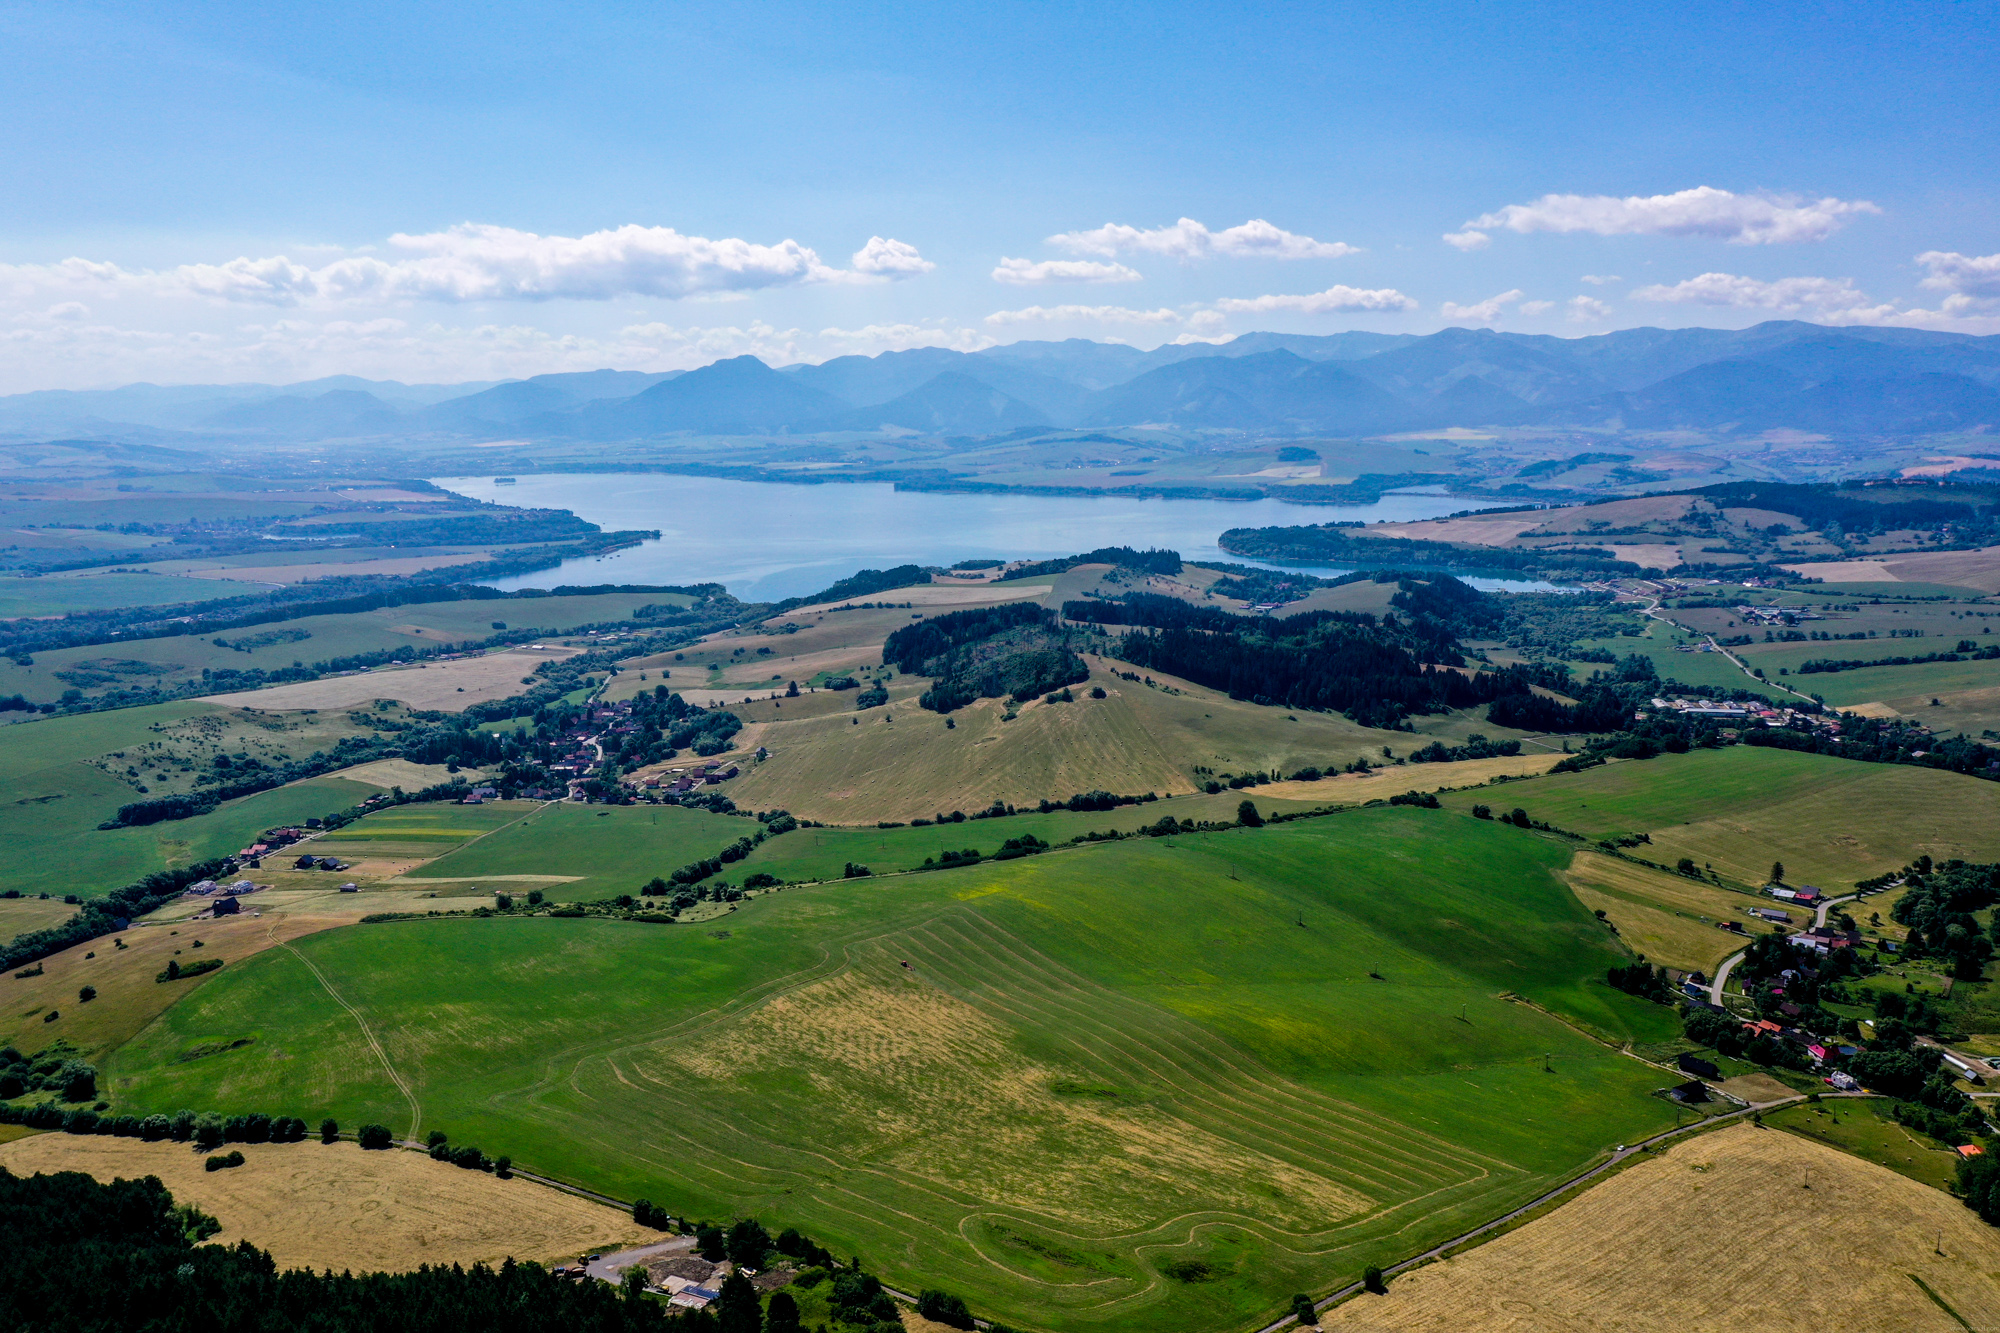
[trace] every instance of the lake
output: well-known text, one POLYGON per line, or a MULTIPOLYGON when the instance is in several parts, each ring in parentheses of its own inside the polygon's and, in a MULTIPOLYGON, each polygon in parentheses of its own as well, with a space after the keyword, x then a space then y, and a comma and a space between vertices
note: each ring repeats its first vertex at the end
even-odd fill
MULTIPOLYGON (((1387 494, 1376 504, 1355 506, 1294 505, 1271 499, 1248 501, 900 491, 885 483, 799 485, 644 473, 523 475, 515 484, 497 485, 492 477, 433 478, 435 484, 476 499, 521 506, 567 509, 607 530, 658 529, 662 539, 603 557, 571 561, 558 568, 494 581, 500 589, 607 583, 674 585, 719 582, 744 601, 769 601, 810 594, 862 568, 886 568, 905 563, 947 566, 964 559, 1047 559, 1114 545, 1171 548, 1189 560, 1262 565, 1221 551, 1216 539, 1228 528, 1423 519, 1477 506, 1478 502, 1425 490, 1387 494)), ((1478 579, 1477 586, 1525 590, 1548 584, 1478 579)), ((1345 573, 1344 567, 1286 566, 1320 574, 1345 573)))

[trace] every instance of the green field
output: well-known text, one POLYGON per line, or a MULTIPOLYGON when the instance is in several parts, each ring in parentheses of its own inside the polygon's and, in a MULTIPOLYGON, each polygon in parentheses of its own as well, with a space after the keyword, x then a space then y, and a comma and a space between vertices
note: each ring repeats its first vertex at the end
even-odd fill
MULTIPOLYGON (((739 838, 753 834, 761 827, 751 820, 674 807, 553 805, 513 802, 483 808, 491 819, 504 819, 506 826, 457 851, 433 845, 427 856, 447 852, 411 875, 418 879, 466 879, 485 876, 545 875, 574 878, 576 882, 542 886, 556 900, 594 900, 639 891, 647 881, 717 852, 739 838)), ((346 831, 356 836, 395 836, 375 832, 389 816, 371 816, 346 831)), ((461 819, 443 819, 454 827, 463 827, 461 819)))
POLYGON ((313 845, 317 854, 332 855, 345 859, 426 860, 444 855, 533 814, 542 807, 538 803, 517 801, 470 806, 456 803, 427 803, 395 807, 372 814, 318 838, 313 845))
POLYGON ((1887 1112, 1887 1103, 1871 1100, 1829 1100, 1786 1107, 1765 1116, 1765 1123, 1840 1149, 1941 1190, 1948 1189, 1955 1179, 1957 1157, 1936 1142, 1896 1123, 1887 1112))
POLYGON ((256 956, 214 978, 110 1058, 105 1080, 124 1110, 254 1106, 449 1133, 535 1169, 697 1216, 758 1215, 771 1225, 795 1225, 903 1286, 961 1290, 981 1313, 1036 1328, 1217 1329, 1263 1322, 1296 1290, 1321 1291, 1515 1204, 1601 1152, 1670 1121, 1657 1070, 1623 1058, 1535 1005, 1623 1041, 1670 1037, 1671 1015, 1610 990, 1600 978, 1623 955, 1557 879, 1567 851, 1552 840, 1445 812, 1382 808, 1267 828, 1101 845, 960 871, 784 890, 696 927, 549 918, 427 921, 331 930, 256 956), (364 1020, 409 1091, 402 1092, 326 983, 364 1020))
MULTIPOLYGON (((252 735, 278 753, 319 748, 329 737, 354 731, 339 715, 319 715, 309 720, 246 722, 240 713, 203 703, 180 703, 50 718, 0 727, 0 843, 9 853, 0 874, 0 888, 95 897, 154 871, 238 850, 266 827, 330 814, 378 792, 376 788, 329 775, 229 802, 206 815, 139 828, 100 831, 97 827, 123 804, 144 798, 135 781, 119 777, 102 757, 171 735, 190 750, 198 744, 238 746, 252 735)), ((186 786, 156 780, 150 795, 186 786)))
POLYGON ((2000 822, 1993 819, 2000 788, 1979 779, 1911 766, 1870 764, 1759 747, 1733 746, 1506 783, 1493 788, 1440 796, 1447 806, 1464 809, 1481 802, 1501 811, 1522 807, 1534 818, 1593 838, 1647 832, 1653 844, 1631 849, 1632 854, 1670 866, 1685 855, 1743 883, 1763 884, 1774 860, 1786 864, 1788 881, 1836 889, 1908 863, 1919 853, 1981 861, 2000 860, 2000 822))
POLYGON ((210 600, 242 589, 240 585, 220 584, 213 580, 130 573, 74 577, 0 577, 0 618, 56 616, 74 611, 210 600))

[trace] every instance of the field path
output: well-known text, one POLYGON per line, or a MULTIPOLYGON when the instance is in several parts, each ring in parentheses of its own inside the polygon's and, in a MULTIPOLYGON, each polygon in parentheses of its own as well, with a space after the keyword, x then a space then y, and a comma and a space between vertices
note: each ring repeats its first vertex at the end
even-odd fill
POLYGON ((300 951, 287 943, 280 946, 294 955, 313 975, 329 995, 353 1016, 365 1039, 378 1058, 387 1074, 408 1101, 412 1114, 412 1121, 406 1138, 414 1143, 421 1123, 421 1107, 410 1086, 396 1069, 359 1010, 344 999, 318 967, 300 951))

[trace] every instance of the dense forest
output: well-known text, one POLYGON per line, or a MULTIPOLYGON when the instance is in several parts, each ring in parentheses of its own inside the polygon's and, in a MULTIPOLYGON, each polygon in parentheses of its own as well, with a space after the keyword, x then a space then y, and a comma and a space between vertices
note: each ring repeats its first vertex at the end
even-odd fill
POLYGON ((1089 673, 1053 614, 1032 603, 1018 602, 946 614, 896 630, 884 642, 883 661, 906 674, 932 676, 934 684, 920 697, 921 707, 947 714, 980 698, 1009 697, 1020 702, 1087 679, 1089 673))

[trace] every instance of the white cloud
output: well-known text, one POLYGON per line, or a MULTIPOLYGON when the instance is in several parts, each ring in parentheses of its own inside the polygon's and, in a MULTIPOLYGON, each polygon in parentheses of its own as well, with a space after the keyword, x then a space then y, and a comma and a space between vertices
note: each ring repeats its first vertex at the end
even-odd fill
POLYGON ((1524 303, 1519 306, 1520 313, 1528 315, 1538 315, 1546 312, 1554 307, 1555 302, 1547 300, 1538 300, 1524 303))
POLYGON ((1868 297, 1854 287, 1851 279, 1800 277, 1766 280, 1711 271, 1675 284, 1655 284, 1632 291, 1634 300, 1789 313, 1806 312, 1821 316, 1870 310, 1889 312, 1893 307, 1872 305, 1868 297))
POLYGON ((1264 313, 1276 311, 1291 311, 1314 314, 1339 312, 1403 310, 1416 309, 1417 301, 1394 289, 1360 289, 1337 285, 1320 292, 1302 295, 1265 295, 1254 298, 1222 298, 1213 303, 1213 309, 1233 313, 1264 313))
POLYGON ((1624 281, 1619 275, 1596 275, 1586 274, 1581 277, 1582 282, 1595 286, 1601 286, 1624 281))
POLYGON ((1484 232, 1470 229, 1454 233, 1447 233, 1441 238, 1448 244, 1465 253, 1484 249, 1490 245, 1491 237, 1484 232))
POLYGON ((1139 281, 1144 275, 1122 264, 1079 260, 1033 261, 1023 258, 1003 258, 991 274, 994 281, 1014 285, 1039 285, 1055 283, 1109 283, 1139 281))
POLYGON ((1719 239, 1735 244, 1767 244, 1824 240, 1856 215, 1881 213, 1872 202, 1756 194, 1742 195, 1706 186, 1663 195, 1624 197, 1549 194, 1530 204, 1510 205, 1468 221, 1459 236, 1479 235, 1478 229, 1507 229, 1516 232, 1589 233, 1599 235, 1665 235, 1719 239))
POLYGON ((1109 224, 1092 230, 1061 233, 1047 238, 1047 243, 1072 252, 1110 257, 1121 253, 1138 252, 1157 254, 1184 261, 1215 256, 1268 258, 1285 260, 1339 258, 1360 252, 1357 248, 1341 242, 1323 242, 1280 229, 1262 218, 1216 232, 1199 222, 1183 217, 1172 227, 1143 230, 1120 224, 1109 224))
POLYGON ((158 271, 130 271, 113 264, 71 258, 56 264, 0 266, 0 287, 19 294, 49 290, 194 296, 225 302, 290 306, 359 303, 598 300, 638 295, 672 299, 828 283, 877 281, 921 273, 932 267, 908 244, 876 237, 856 256, 852 271, 828 267, 813 250, 788 239, 775 245, 683 235, 670 228, 627 226, 578 237, 549 236, 470 222, 436 233, 391 236, 388 244, 398 258, 354 255, 313 268, 282 256, 235 259, 222 264, 189 264, 158 271))
POLYGON ((858 272, 892 278, 915 276, 933 271, 936 265, 922 257, 917 248, 907 243, 873 235, 867 244, 853 255, 851 261, 853 268, 858 272))
POLYGON ((858 329, 824 328, 819 333, 820 346, 807 359, 856 354, 868 355, 920 347, 941 347, 968 353, 996 345, 996 340, 984 333, 939 321, 916 324, 869 325, 858 329))
POLYGON ((1484 324, 1495 322, 1505 311, 1505 307, 1520 301, 1524 294, 1520 289, 1513 289, 1496 295, 1478 303, 1462 306, 1448 301, 1442 304, 1441 313, 1446 323, 1461 323, 1484 324))
POLYGON ((1024 323, 1073 322, 1128 323, 1159 325, 1180 323, 1183 317, 1175 311, 1163 308, 1149 311, 1109 305, 1091 306, 1076 304, 1065 304, 1049 307, 1037 305, 1017 310, 998 311, 985 317, 985 323, 996 327, 1024 323))
POLYGON ((1930 251, 1917 256, 1916 261, 1930 271, 1920 284, 1927 289, 1945 291, 1981 302, 2000 300, 2000 254, 1974 257, 1952 252, 1930 251))
POLYGON ((1569 300, 1569 319, 1576 322, 1591 322, 1610 318, 1614 309, 1607 303, 1586 295, 1579 295, 1569 300))

